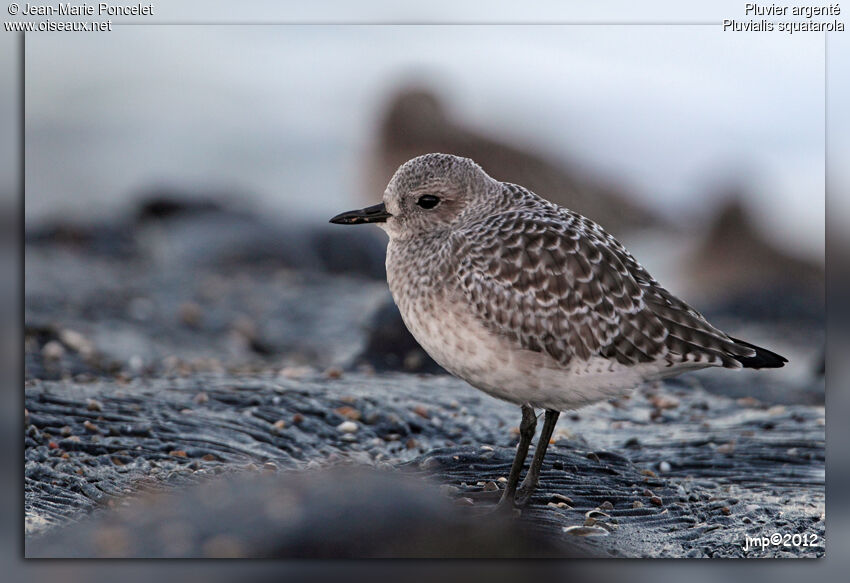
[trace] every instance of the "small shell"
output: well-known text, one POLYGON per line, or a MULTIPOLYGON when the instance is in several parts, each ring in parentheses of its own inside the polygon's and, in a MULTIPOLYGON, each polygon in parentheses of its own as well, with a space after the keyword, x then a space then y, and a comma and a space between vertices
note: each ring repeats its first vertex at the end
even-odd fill
POLYGON ((574 536, 607 536, 610 534, 606 529, 594 526, 571 526, 569 527, 563 527, 562 529, 564 533, 574 536))

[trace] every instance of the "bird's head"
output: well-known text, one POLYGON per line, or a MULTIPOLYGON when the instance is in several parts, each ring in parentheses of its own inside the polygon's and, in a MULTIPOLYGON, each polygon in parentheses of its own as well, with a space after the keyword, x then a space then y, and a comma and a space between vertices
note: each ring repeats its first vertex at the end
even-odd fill
POLYGON ((452 155, 433 153, 414 158, 402 165, 396 172, 384 192, 383 203, 362 209, 343 213, 332 218, 330 222, 340 224, 377 223, 393 238, 417 236, 441 230, 449 230, 459 221, 476 213, 484 211, 492 201, 500 183, 489 176, 473 160, 452 155))

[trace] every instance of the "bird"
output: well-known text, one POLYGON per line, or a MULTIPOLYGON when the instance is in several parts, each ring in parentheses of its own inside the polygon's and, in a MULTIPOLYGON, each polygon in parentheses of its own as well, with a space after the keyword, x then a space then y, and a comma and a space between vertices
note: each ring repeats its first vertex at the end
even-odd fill
POLYGON ((388 287, 408 329, 427 353, 446 370, 487 394, 520 406, 519 442, 504 490, 499 494, 498 507, 519 508, 527 505, 538 484, 543 460, 560 413, 621 395, 643 383, 710 366, 732 369, 782 367, 788 359, 768 350, 727 335, 658 283, 621 243, 588 217, 548 201, 522 186, 494 179, 471 159, 445 153, 429 153, 411 159, 399 167, 383 193, 383 203, 333 216, 331 224, 376 224, 388 234, 386 268, 388 287), (536 408, 544 411, 543 427, 523 482, 519 482, 537 426, 536 408))

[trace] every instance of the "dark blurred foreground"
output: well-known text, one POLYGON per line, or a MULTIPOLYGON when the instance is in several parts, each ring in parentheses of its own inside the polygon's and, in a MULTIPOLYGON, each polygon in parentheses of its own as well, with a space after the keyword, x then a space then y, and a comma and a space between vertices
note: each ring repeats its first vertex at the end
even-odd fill
POLYGON ((236 474, 227 479, 214 479, 170 493, 148 494, 110 512, 96 514, 93 518, 57 531, 27 546, 27 557, 125 558, 129 557, 238 558, 442 558, 551 557, 580 556, 589 552, 550 541, 507 515, 493 513, 478 515, 463 511, 439 494, 436 486, 394 472, 339 467, 332 470, 259 475, 236 474))

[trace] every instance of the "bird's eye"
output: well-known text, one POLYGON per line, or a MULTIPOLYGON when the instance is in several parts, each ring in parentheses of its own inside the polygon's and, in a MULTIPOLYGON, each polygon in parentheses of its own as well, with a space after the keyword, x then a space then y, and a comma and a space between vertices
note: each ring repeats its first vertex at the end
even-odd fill
POLYGON ((419 197, 416 203, 419 206, 424 209, 431 209, 437 206, 440 202, 440 198, 432 195, 424 195, 419 197))

